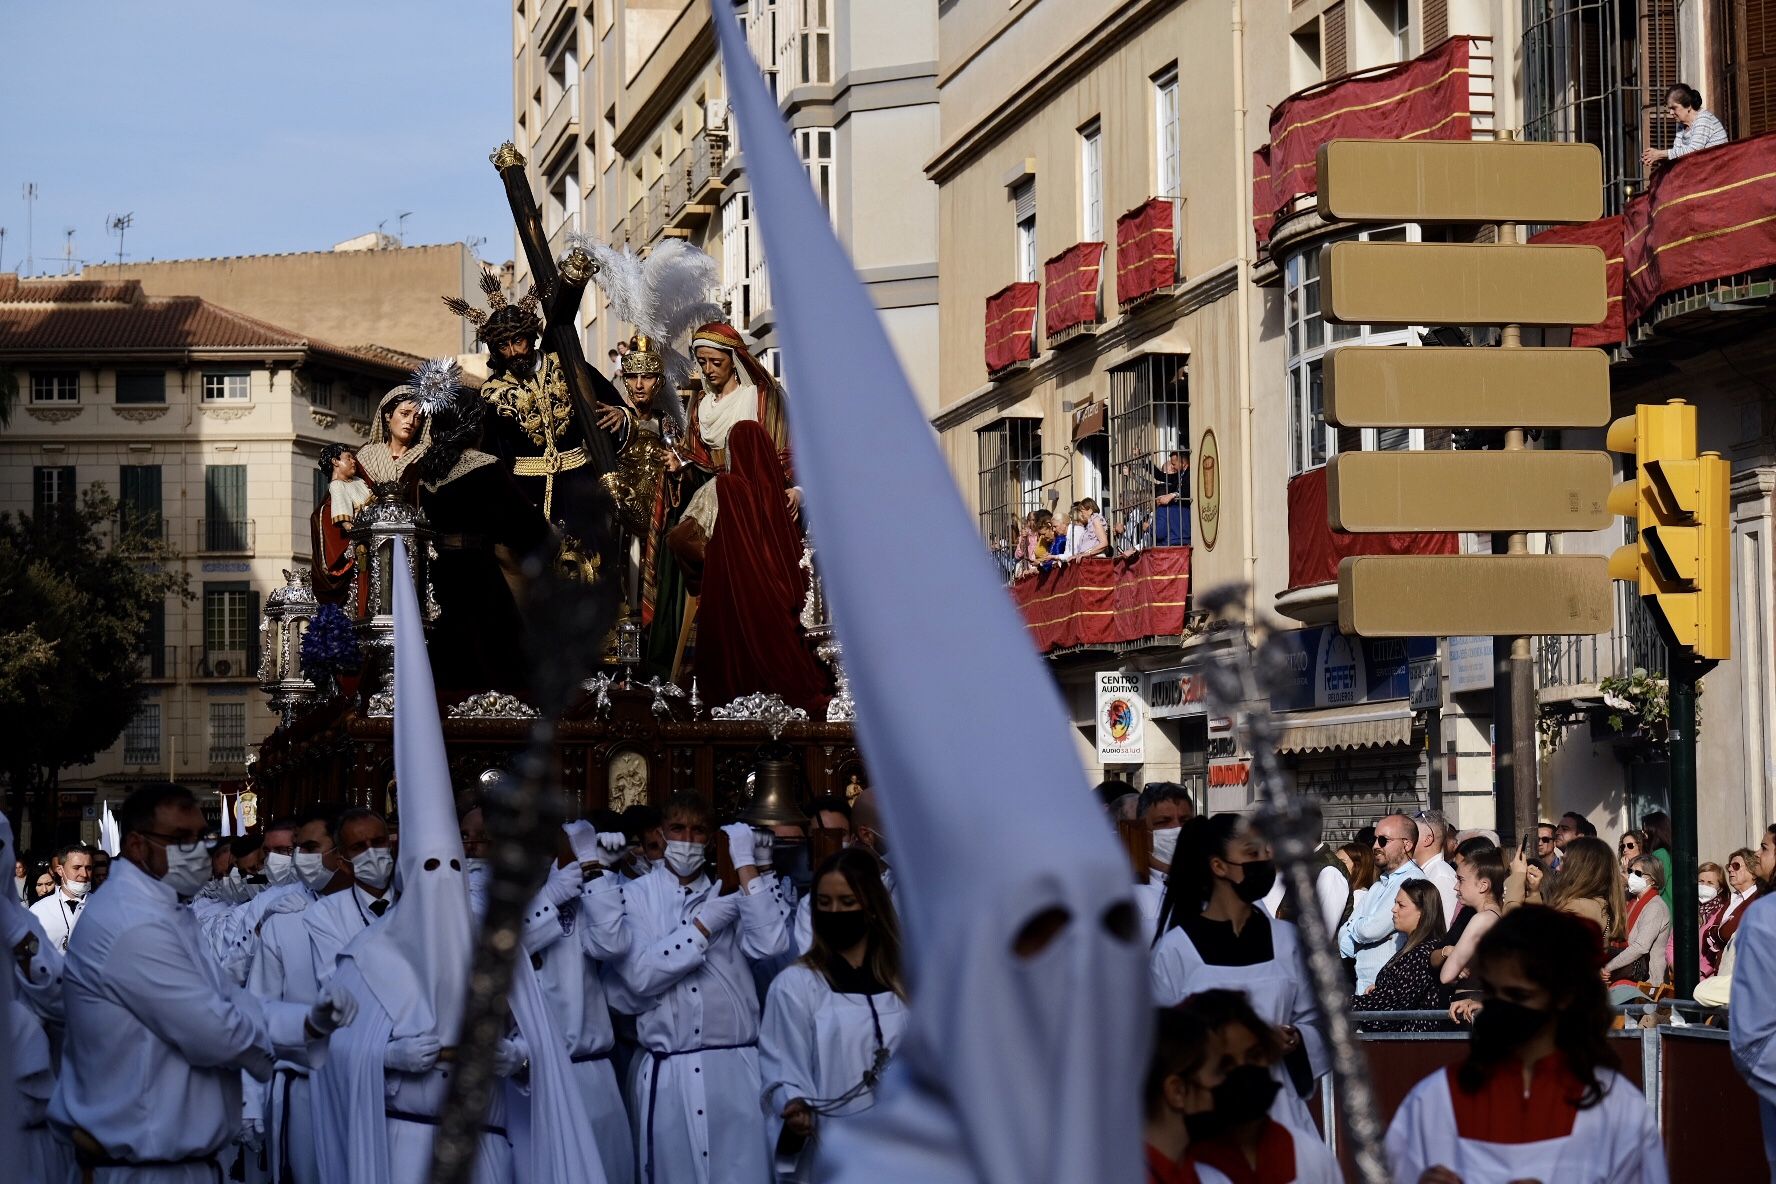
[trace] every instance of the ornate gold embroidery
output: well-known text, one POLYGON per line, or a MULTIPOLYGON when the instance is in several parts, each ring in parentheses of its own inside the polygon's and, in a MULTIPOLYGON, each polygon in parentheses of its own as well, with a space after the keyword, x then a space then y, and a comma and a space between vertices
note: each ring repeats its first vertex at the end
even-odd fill
POLYGON ((542 511, 546 517, 552 518, 552 498, 555 474, 584 463, 585 455, 580 449, 561 450, 557 439, 567 432, 573 421, 574 405, 554 353, 542 353, 538 373, 527 382, 508 376, 493 376, 482 385, 481 395, 495 412, 512 419, 541 452, 540 458, 520 458, 532 472, 519 471, 520 475, 542 475, 545 481, 542 511), (570 462, 575 451, 579 453, 579 464, 570 462))

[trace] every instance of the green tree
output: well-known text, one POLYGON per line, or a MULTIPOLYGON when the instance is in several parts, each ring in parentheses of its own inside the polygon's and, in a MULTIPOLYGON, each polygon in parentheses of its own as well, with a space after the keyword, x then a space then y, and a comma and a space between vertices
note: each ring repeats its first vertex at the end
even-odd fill
POLYGON ((10 805, 31 809, 38 836, 54 834, 57 777, 61 769, 89 762, 118 739, 143 699, 139 650, 151 610, 168 596, 192 597, 175 553, 141 523, 120 522, 116 501, 95 485, 74 504, 31 516, 0 514, 0 732, 8 741, 0 750, 0 768, 10 788, 10 805))

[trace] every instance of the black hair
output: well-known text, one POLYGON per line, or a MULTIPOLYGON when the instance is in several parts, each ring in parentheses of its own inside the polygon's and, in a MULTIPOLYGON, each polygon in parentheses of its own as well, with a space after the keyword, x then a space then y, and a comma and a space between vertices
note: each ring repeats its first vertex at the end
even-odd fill
POLYGON ((263 837, 259 835, 247 835, 233 837, 227 840, 236 860, 241 860, 261 849, 263 845, 263 837))
POLYGON ((1146 783, 1139 792, 1136 814, 1137 818, 1143 818, 1156 806, 1165 802, 1182 802, 1190 806, 1194 813, 1194 801, 1188 789, 1179 783, 1168 781, 1155 781, 1146 783))
POLYGON ((299 822, 293 816, 281 816, 272 819, 263 826, 261 832, 262 836, 281 830, 287 830, 294 831, 299 828, 299 822))
POLYGON ((626 808, 621 815, 621 830, 632 841, 638 841, 642 835, 663 825, 664 817, 662 810, 658 807, 646 804, 635 804, 626 808))
POLYGON ((418 462, 420 478, 428 482, 439 482, 454 468, 463 453, 476 447, 481 441, 486 405, 477 393, 459 388, 452 399, 433 408, 429 414, 430 426, 430 445, 418 462))
POLYGON ((1572 819, 1576 829, 1582 837, 1596 837, 1597 833, 1596 827, 1583 815, 1570 811, 1561 815, 1561 819, 1572 819))
POLYGON ((1200 1016, 1184 1006, 1157 1009, 1153 1045, 1145 1077, 1143 1095, 1146 1116, 1150 1119, 1158 1117, 1163 1104, 1165 1081, 1172 1076, 1180 1076, 1190 1081, 1199 1073, 1207 1057, 1212 1031, 1200 1016))
POLYGON ((318 803, 306 807, 295 816, 296 829, 300 829, 318 821, 324 824, 329 835, 333 832, 335 821, 342 808, 336 804, 318 803))
POLYGON ((53 858, 64 862, 70 854, 83 852, 92 855, 93 848, 80 841, 75 841, 65 845, 54 852, 53 858))
POLYGON ((196 797, 189 788, 172 782, 151 782, 139 786, 126 797, 118 810, 117 817, 120 839, 135 833, 146 833, 153 830, 156 816, 163 806, 186 804, 196 807, 196 797))
POLYGON ((1489 838, 1483 835, 1475 835, 1463 841, 1457 845, 1455 855, 1471 862, 1480 857, 1483 852, 1491 851, 1496 858, 1498 851, 1497 845, 1489 838))
POLYGON ((808 807, 807 814, 811 824, 821 812, 841 814, 850 824, 852 816, 851 806, 842 796, 830 795, 815 799, 808 807))
POLYGON ((1662 849, 1671 849, 1672 845, 1671 820, 1668 814, 1663 811, 1652 811, 1641 818, 1641 828, 1647 839, 1647 853, 1662 849))
POLYGON ((1240 814, 1228 812, 1206 817, 1198 816, 1183 823, 1169 872, 1154 937, 1154 942, 1169 929, 1181 927, 1185 920, 1198 915, 1207 904, 1213 889, 1213 874, 1209 866, 1211 858, 1225 858, 1231 841, 1244 822, 1240 814))
MULTIPOLYGON (((873 854, 862 848, 845 848, 828 857, 814 870, 809 892, 810 908, 821 880, 830 873, 840 874, 860 901, 870 921, 864 965, 877 982, 904 999, 906 995, 902 970, 902 938, 893 900, 882 880, 880 863, 873 854)), ((836 991, 831 969, 839 959, 840 952, 829 947, 816 929, 810 948, 800 962, 820 973, 836 991)))
MULTIPOLYGON (((1503 915, 1482 937, 1471 964, 1475 972, 1502 959, 1515 960, 1523 977, 1548 989, 1555 1019, 1555 1044, 1584 1088, 1574 1103, 1583 1110, 1601 1103, 1605 1093, 1598 1070, 1618 1068, 1619 1060, 1607 1041, 1612 1015, 1607 989, 1597 970, 1604 962, 1599 931, 1589 922, 1546 906, 1526 905, 1503 915)), ((1513 1058, 1518 1050, 1470 1040, 1466 1060, 1457 1071, 1456 1082, 1465 1093, 1479 1093, 1496 1069, 1513 1058)))
POLYGON ((667 800, 661 812, 661 820, 662 824, 672 816, 678 815, 699 820, 707 825, 713 823, 713 815, 709 805, 700 795, 690 791, 680 791, 671 795, 667 800))
POLYGON ((599 808, 591 811, 587 814, 586 819, 594 828, 596 832, 607 833, 623 833, 623 818, 614 811, 607 808, 599 808))
POLYGON ((1101 805, 1107 809, 1124 796, 1137 793, 1136 788, 1128 782, 1118 779, 1107 779, 1099 782, 1094 791, 1101 805))
POLYGON ((336 442, 325 446, 319 454, 318 467, 325 478, 331 480, 334 464, 340 456, 348 454, 355 455, 357 450, 355 446, 336 442))
POLYGON ((1245 1028, 1251 1033, 1267 1063, 1274 1063, 1282 1059, 1283 1049, 1276 1030, 1256 1013, 1246 993, 1237 989, 1217 988, 1196 993, 1183 1000, 1179 1007, 1200 1019, 1210 1033, 1236 1024, 1245 1028))
POLYGON ((1701 110, 1703 106, 1703 100, 1699 91, 1683 82, 1677 82, 1667 88, 1666 98, 1676 98, 1683 107, 1694 110, 1701 110))

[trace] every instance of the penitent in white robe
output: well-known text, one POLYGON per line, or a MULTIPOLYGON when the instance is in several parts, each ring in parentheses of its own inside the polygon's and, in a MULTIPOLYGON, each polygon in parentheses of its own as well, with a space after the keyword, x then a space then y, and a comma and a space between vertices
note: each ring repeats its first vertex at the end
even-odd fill
MULTIPOLYGON (((1440 1070, 1419 1081, 1396 1112, 1387 1135, 1386 1150, 1397 1181, 1417 1181, 1426 1170, 1438 1165, 1453 1171, 1465 1184, 1506 1184, 1527 1179, 1563 1184, 1668 1184, 1666 1158, 1656 1121, 1642 1093, 1614 1071, 1599 1070, 1599 1078, 1607 1092, 1598 1105, 1574 1112, 1553 1097, 1533 1099, 1527 1119, 1514 1120, 1458 1094, 1453 1068, 1440 1070)), ((1513 1063, 1500 1070, 1517 1079, 1502 1084, 1521 1093, 1520 1068, 1513 1063)))
MULTIPOLYGON (((836 993, 821 972, 799 963, 784 970, 769 988, 760 1033, 760 1058, 764 1089, 762 1101, 773 1146, 782 1130, 781 1110, 794 1099, 835 1099, 854 1089, 874 1063, 879 1040, 891 1052, 899 1043, 908 1019, 905 1005, 893 991, 866 995, 836 993)), ((814 1181, 814 1144, 852 1117, 873 1107, 876 1098, 870 1089, 830 1114, 817 1115, 814 1138, 801 1152, 788 1175, 779 1162, 779 1179, 799 1184, 814 1181)))
MULTIPOLYGON (((1152 987, 1156 1004, 1172 1007, 1188 996, 1210 989, 1228 988, 1245 992, 1259 1017, 1271 1025, 1292 1025, 1299 1031, 1313 1076, 1317 1078, 1329 1070, 1329 1052, 1293 924, 1255 915, 1249 923, 1269 923, 1274 954, 1270 961, 1247 966, 1222 966, 1206 964, 1183 928, 1169 929, 1152 953, 1152 987)), ((1273 1066, 1273 1074, 1282 1085, 1270 1112, 1273 1118, 1294 1131, 1319 1137, 1310 1112, 1296 1092, 1284 1064, 1273 1066)))
POLYGON ((758 997, 749 962, 779 957, 791 943, 790 924, 766 873, 742 891, 738 918, 706 939, 692 922, 720 888, 706 876, 685 887, 663 866, 624 886, 629 949, 617 965, 630 1005, 637 1006, 638 1052, 633 1070, 632 1112, 638 1127, 639 1171, 643 1184, 763 1184, 771 1178, 765 1124, 759 1110, 758 997))
MULTIPOLYGON (((245 1117, 265 1122, 271 1178, 276 1184, 320 1184, 307 1067, 280 1057, 269 1084, 245 1083, 245 1117)), ((301 912, 273 913, 260 927, 256 952, 248 973, 248 989, 259 997, 310 1006, 319 1000, 322 980, 331 976, 332 963, 318 964, 310 932, 310 916, 318 907, 319 897, 301 912)))

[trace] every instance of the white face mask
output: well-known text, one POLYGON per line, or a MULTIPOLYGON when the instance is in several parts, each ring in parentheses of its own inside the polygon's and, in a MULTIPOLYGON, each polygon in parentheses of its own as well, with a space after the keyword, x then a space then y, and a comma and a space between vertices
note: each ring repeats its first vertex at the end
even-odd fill
POLYGON ((1719 890, 1715 885, 1707 883, 1699 883, 1697 891, 1698 902, 1703 904, 1710 903, 1718 897, 1719 890))
POLYGON ((90 891, 91 885, 87 882, 76 882, 68 880, 64 882, 63 887, 68 894, 75 898, 82 898, 90 891))
POLYGON ((294 866, 297 877, 314 892, 319 893, 333 878, 334 870, 325 866, 325 855, 318 853, 298 852, 294 857, 294 866))
POLYGON ((1153 830, 1151 833, 1152 843, 1151 855, 1154 860, 1169 865, 1172 861, 1181 830, 1181 826, 1153 830))
POLYGON ((681 877, 691 876, 701 870, 706 862, 706 845, 691 842, 670 840, 666 842, 665 863, 674 874, 681 877))
POLYGON ((294 883, 297 877, 293 858, 280 852, 267 852, 265 868, 268 883, 272 885, 281 885, 294 883))
POLYGON ((165 848, 167 869, 160 881, 173 890, 181 898, 192 898, 211 879, 211 861, 208 853, 202 844, 198 844, 189 852, 183 852, 176 843, 165 848))
POLYGON ((1649 882, 1643 874, 1634 871, 1627 877, 1627 887, 1630 894, 1634 896, 1639 896, 1646 892, 1649 882))
POLYGON ((353 858, 352 864, 354 875, 358 883, 371 890, 379 891, 387 887, 394 869, 394 856, 388 848, 368 848, 353 858))

